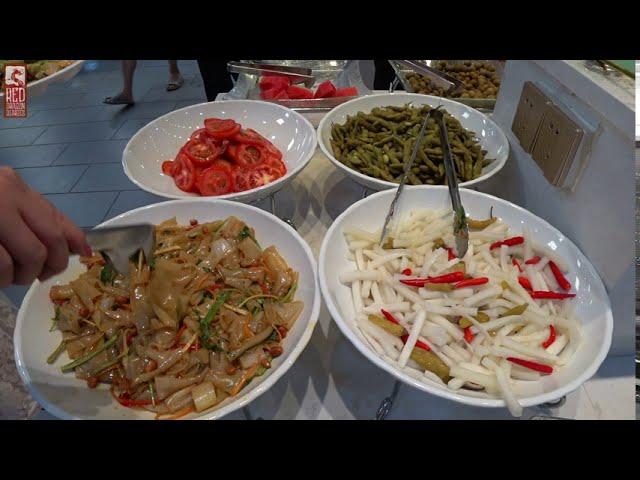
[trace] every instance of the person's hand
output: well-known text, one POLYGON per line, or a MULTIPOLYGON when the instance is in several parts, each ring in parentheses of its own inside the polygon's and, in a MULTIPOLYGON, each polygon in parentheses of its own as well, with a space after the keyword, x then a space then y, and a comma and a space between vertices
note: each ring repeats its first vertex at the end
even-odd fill
POLYGON ((41 195, 27 186, 14 170, 8 167, 0 167, 0 289, 13 283, 24 285, 29 284, 35 279, 45 280, 67 268, 69 253, 91 255, 91 250, 85 239, 84 232, 76 226, 41 195))

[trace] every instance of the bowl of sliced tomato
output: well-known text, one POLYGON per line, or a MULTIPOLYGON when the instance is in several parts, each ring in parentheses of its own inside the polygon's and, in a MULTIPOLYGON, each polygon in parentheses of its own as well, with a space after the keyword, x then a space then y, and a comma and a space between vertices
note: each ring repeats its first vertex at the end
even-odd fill
POLYGON ((315 152, 317 142, 314 127, 301 115, 283 106, 272 103, 252 100, 230 100, 194 105, 168 113, 143 127, 129 141, 123 153, 123 168, 130 180, 146 191, 168 198, 182 198, 196 196, 208 196, 250 202, 269 196, 297 176, 308 163, 315 152))

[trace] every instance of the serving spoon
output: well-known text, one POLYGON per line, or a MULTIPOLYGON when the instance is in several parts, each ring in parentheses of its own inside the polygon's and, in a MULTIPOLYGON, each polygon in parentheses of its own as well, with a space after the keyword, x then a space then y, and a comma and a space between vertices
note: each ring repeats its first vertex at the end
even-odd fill
POLYGON ((95 228, 86 232, 86 236, 87 242, 94 251, 99 251, 105 257, 105 261, 116 271, 126 275, 129 269, 129 258, 141 250, 142 250, 146 259, 151 259, 155 242, 155 227, 151 224, 135 224, 124 226, 95 228))

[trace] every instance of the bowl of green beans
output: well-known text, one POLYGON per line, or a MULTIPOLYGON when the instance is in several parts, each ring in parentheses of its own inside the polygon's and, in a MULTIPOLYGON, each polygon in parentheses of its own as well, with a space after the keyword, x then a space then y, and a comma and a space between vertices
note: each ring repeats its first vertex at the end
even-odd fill
MULTIPOLYGON (((486 115, 468 106, 452 100, 427 95, 404 93, 393 93, 366 96, 349 101, 335 108, 324 117, 318 128, 318 141, 321 149, 334 165, 359 184, 376 191, 397 187, 404 172, 404 164, 408 162, 425 116, 431 109, 440 106, 446 111, 445 117, 451 150, 460 187, 468 187, 485 181, 502 169, 508 157, 509 143, 502 129, 486 115)), ((438 128, 434 119, 430 118, 416 158, 407 178, 407 185, 445 185, 445 172, 438 128)))

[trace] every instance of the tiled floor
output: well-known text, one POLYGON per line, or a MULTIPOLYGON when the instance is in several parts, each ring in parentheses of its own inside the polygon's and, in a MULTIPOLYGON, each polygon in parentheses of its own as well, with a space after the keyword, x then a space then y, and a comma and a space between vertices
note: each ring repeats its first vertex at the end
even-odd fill
MULTIPOLYGON (((119 61, 87 61, 82 72, 69 82, 53 85, 41 96, 30 99, 27 119, 16 120, 0 118, 0 165, 8 165, 16 169, 29 185, 41 192, 54 204, 82 227, 90 227, 124 212, 163 199, 142 191, 127 179, 120 164, 122 152, 129 138, 140 128, 155 118, 175 109, 206 101, 196 61, 180 61, 179 66, 185 79, 184 87, 174 92, 166 92, 165 87, 168 73, 166 61, 139 61, 134 80, 134 95, 137 103, 130 107, 105 105, 101 102, 105 96, 116 94, 122 82, 119 61)), ((3 290, 16 305, 20 305, 27 288, 14 286, 3 290)))

